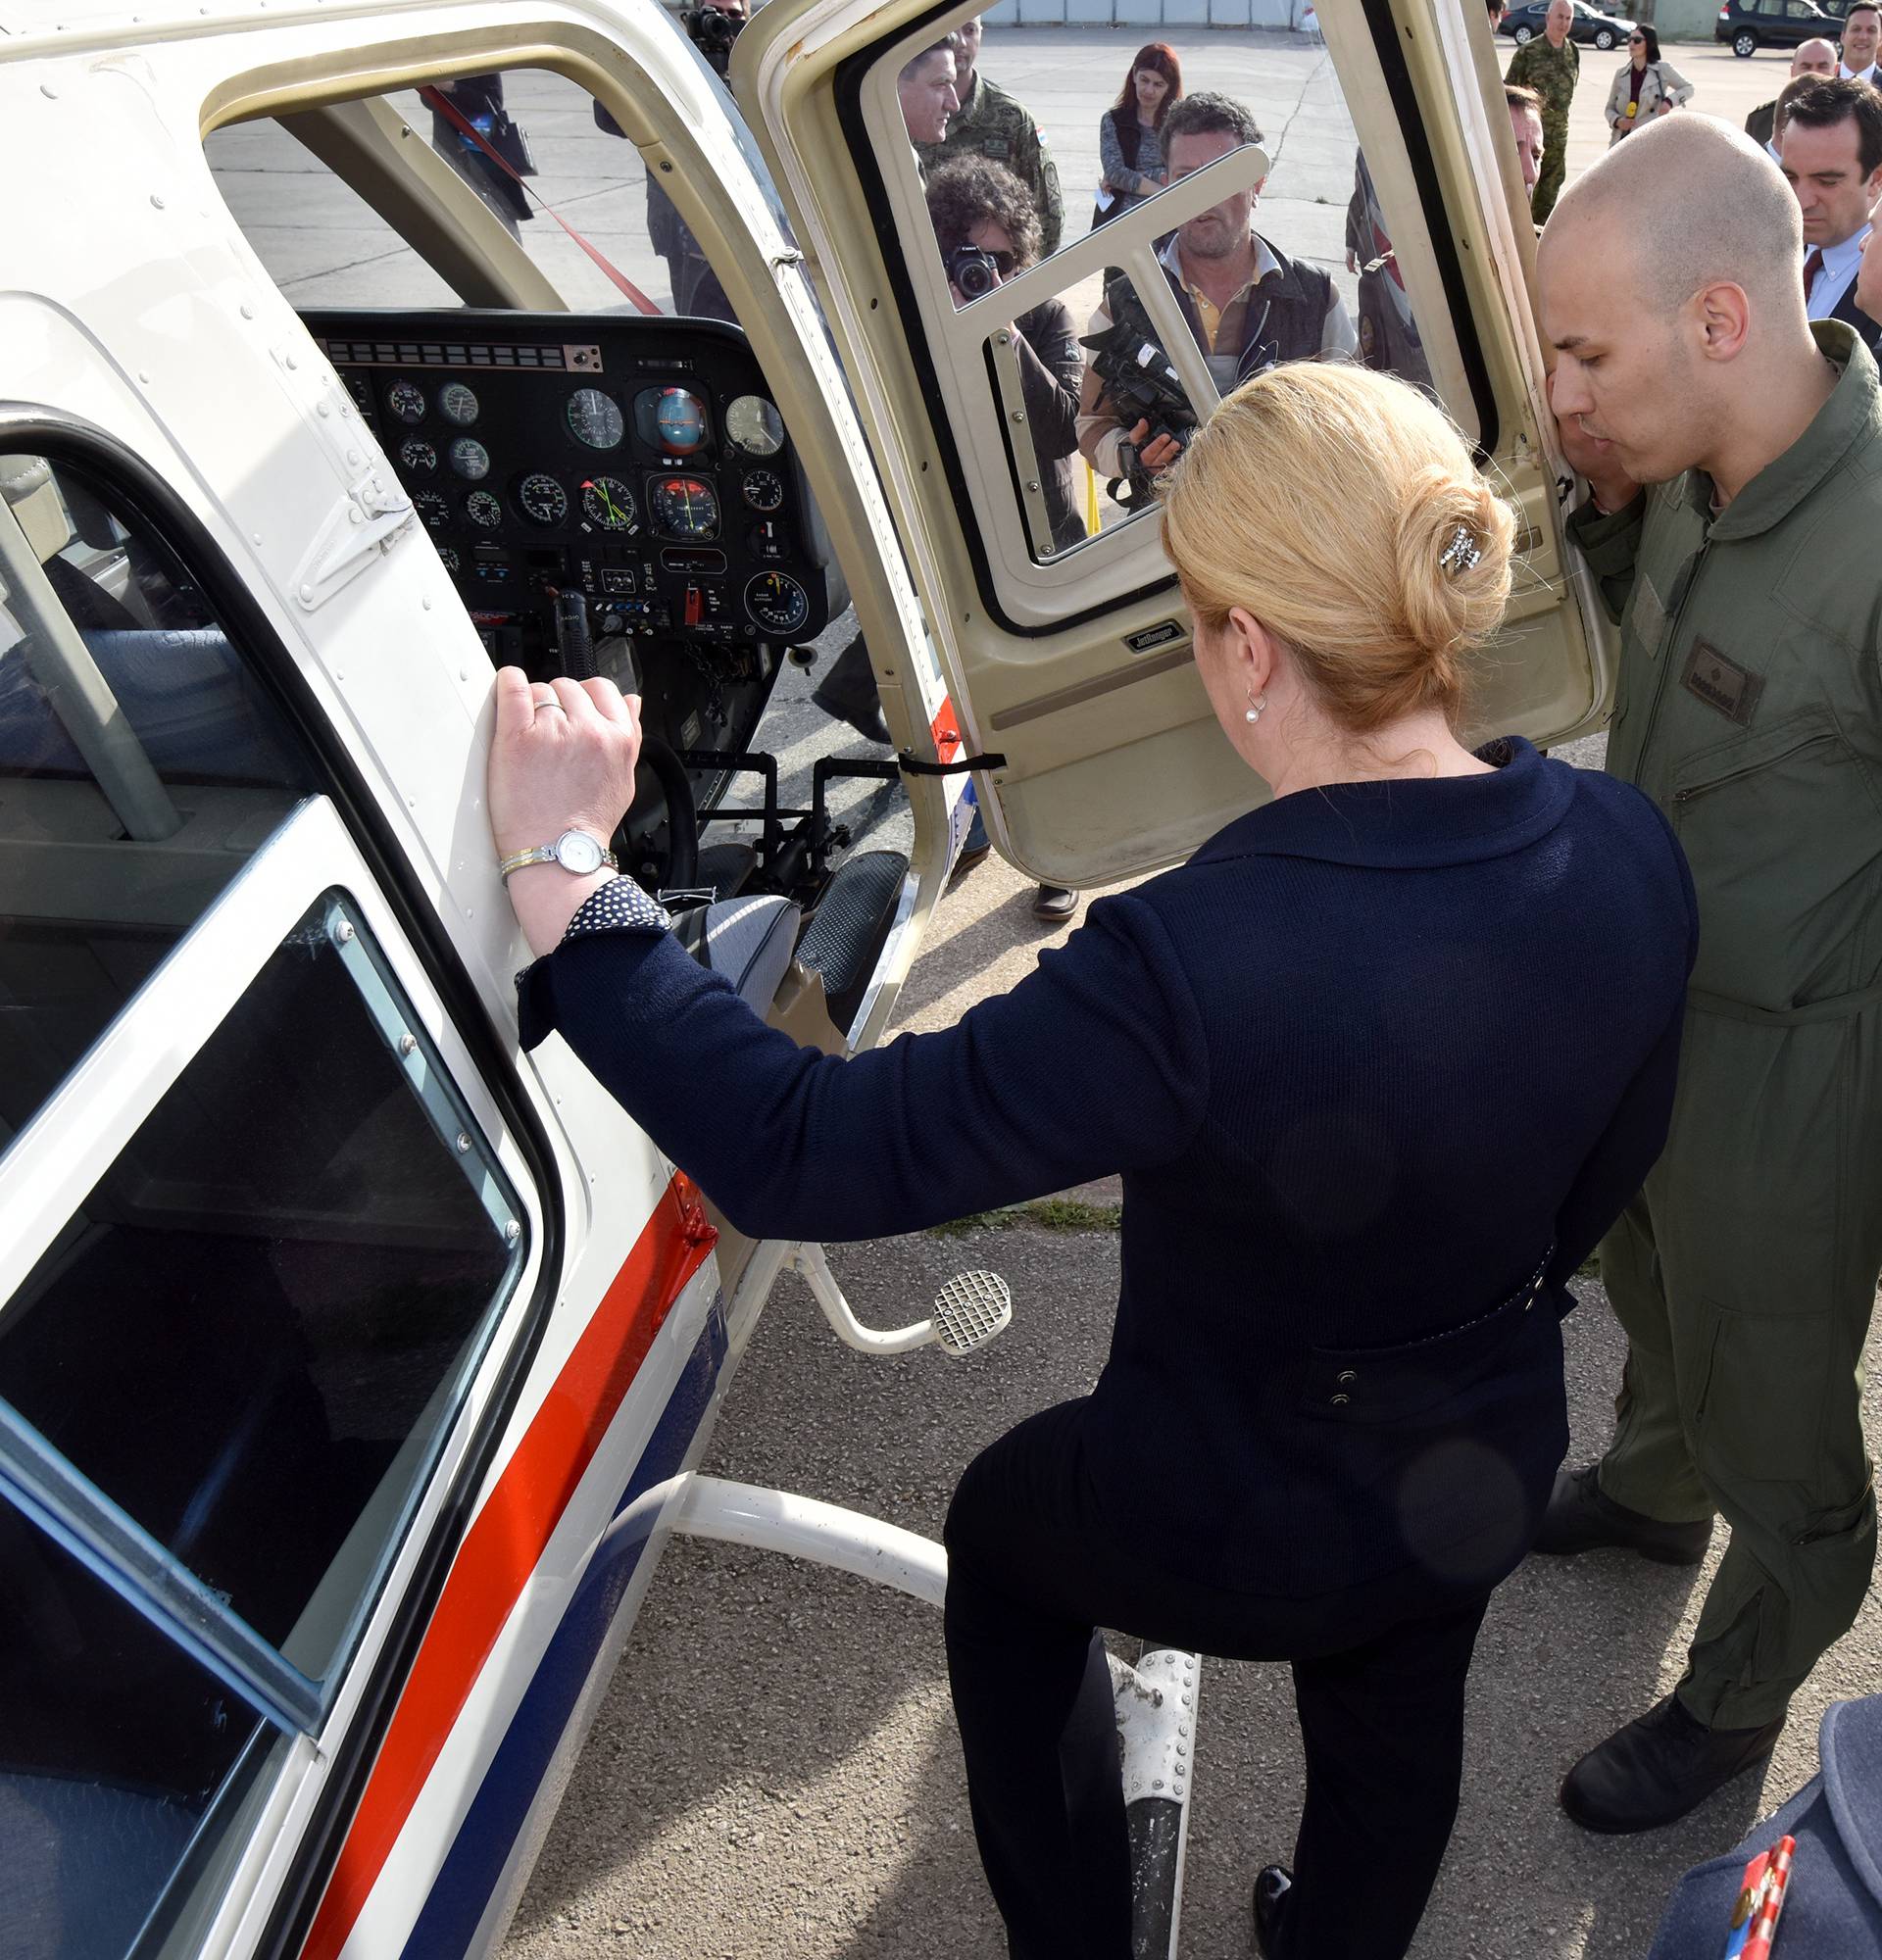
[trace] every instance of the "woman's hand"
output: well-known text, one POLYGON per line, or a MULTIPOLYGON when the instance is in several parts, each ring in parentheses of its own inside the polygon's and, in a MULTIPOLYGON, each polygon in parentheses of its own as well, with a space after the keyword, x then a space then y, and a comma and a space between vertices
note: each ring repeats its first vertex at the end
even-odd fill
MULTIPOLYGON (((552 843, 567 830, 581 830, 606 846, 632 800, 635 767, 641 745, 638 697, 625 697, 606 678, 530 683, 520 667, 506 666, 496 673, 496 723, 489 762, 487 796, 493 841, 499 858, 552 843)), ((608 874, 574 877, 557 863, 526 866, 511 875, 509 893, 533 953, 551 951, 581 902, 608 874)))

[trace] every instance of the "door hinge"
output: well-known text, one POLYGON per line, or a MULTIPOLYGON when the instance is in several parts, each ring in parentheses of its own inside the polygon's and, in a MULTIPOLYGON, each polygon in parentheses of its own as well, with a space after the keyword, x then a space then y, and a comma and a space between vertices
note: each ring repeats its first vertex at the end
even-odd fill
POLYGON ((348 487, 341 502, 332 509, 293 577, 295 602, 310 612, 318 609, 367 567, 370 563, 388 552, 399 535, 412 523, 415 514, 411 500, 397 483, 371 468, 348 487))

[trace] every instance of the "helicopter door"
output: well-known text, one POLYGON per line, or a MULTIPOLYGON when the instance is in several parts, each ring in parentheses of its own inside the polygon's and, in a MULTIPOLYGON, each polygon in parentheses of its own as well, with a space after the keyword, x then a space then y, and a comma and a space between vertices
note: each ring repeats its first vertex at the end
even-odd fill
MULTIPOLYGON (((1208 35, 1207 84, 1248 103, 1260 133, 1166 186, 1138 174, 1138 199, 1103 185, 1094 129, 1052 123, 1060 88, 1037 91, 1037 149, 976 92, 987 83, 1022 101, 1042 60, 992 24, 980 46, 968 142, 925 144, 924 57, 971 13, 901 0, 867 13, 807 0, 768 0, 733 50, 733 90, 762 139, 814 267, 923 594, 966 742, 989 759, 977 784, 1008 854, 1036 876, 1076 886, 1103 884, 1179 858, 1260 794, 1217 729, 1190 661, 1190 624, 1158 541, 1154 490, 1119 466, 1117 394, 1091 414, 1112 302, 1129 319, 1127 356, 1151 340, 1168 355, 1164 414, 1174 425, 1210 414, 1253 328, 1220 318, 1217 348, 1189 326, 1167 234, 1233 191, 1259 186, 1254 228, 1279 259, 1330 276, 1339 305, 1307 352, 1391 368, 1440 397, 1520 514, 1521 561, 1503 637, 1484 665, 1471 718, 1478 736, 1513 730, 1545 744, 1590 729, 1605 712, 1612 658, 1563 551, 1556 460, 1530 297, 1535 249, 1483 9, 1442 0, 1325 6, 1318 37, 1284 31, 1208 35), (927 190, 956 154, 996 155, 1025 183, 1041 224, 990 287, 984 266, 953 280, 940 253, 927 190)), ((1085 27, 1057 39, 1125 80, 1142 29, 1085 27)), ((1204 50, 1191 44, 1192 90, 1204 50)))

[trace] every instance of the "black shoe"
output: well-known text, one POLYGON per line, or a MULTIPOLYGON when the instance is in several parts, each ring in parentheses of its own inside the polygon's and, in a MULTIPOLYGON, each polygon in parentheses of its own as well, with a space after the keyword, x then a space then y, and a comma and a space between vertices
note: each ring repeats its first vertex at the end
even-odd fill
POLYGON ((1274 1944, 1284 1905, 1293 1885, 1292 1874, 1282 1867, 1274 1865, 1262 1869, 1255 1883, 1253 1897, 1253 1911, 1256 1950, 1265 1960, 1276 1960, 1279 1948, 1274 1944))
POLYGON ((1664 1826, 1684 1816, 1731 1780, 1768 1758, 1784 1726, 1783 1717, 1760 1727, 1735 1730, 1708 1729, 1672 1694, 1625 1726, 1576 1762, 1561 1784, 1559 1802, 1573 1822, 1594 1833, 1626 1834, 1664 1826))
POLYGON ((1616 1547, 1631 1549, 1656 1562, 1685 1566, 1701 1564, 1706 1554, 1712 1529, 1710 1519, 1688 1524, 1657 1521, 1611 1500, 1600 1492, 1596 1463, 1579 1470, 1559 1472, 1533 1550, 1550 1555, 1574 1555, 1594 1548, 1616 1547))
POLYGON ((977 808, 961 851, 952 867, 951 877, 957 876, 989 857, 992 846, 981 814, 977 808))
POLYGON ((1058 923, 1068 920, 1075 912, 1080 895, 1074 890, 1048 884, 1040 884, 1033 905, 1034 915, 1043 920, 1058 923))
POLYGON ((811 697, 812 703, 833 718, 843 721, 871 744, 889 746, 892 739, 882 711, 867 646, 860 633, 841 651, 811 697))

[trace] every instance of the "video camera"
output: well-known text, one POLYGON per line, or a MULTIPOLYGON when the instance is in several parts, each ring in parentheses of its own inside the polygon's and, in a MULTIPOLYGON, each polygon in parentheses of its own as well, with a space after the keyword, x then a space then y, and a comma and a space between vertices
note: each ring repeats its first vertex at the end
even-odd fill
POLYGON ((691 41, 714 71, 722 77, 727 74, 733 44, 747 23, 744 13, 732 14, 711 6, 701 6, 681 13, 680 20, 691 41))
POLYGON ((1155 330, 1135 290, 1118 280, 1107 292, 1113 324, 1098 334, 1081 337, 1080 344, 1090 352, 1090 368, 1103 384, 1099 402, 1109 401, 1126 429, 1145 419, 1149 425, 1141 445, 1125 444, 1126 474, 1107 484, 1112 499, 1131 512, 1149 503, 1156 475, 1139 463, 1140 450, 1164 435, 1184 449, 1196 428, 1198 418, 1176 370, 1157 339, 1155 330))

